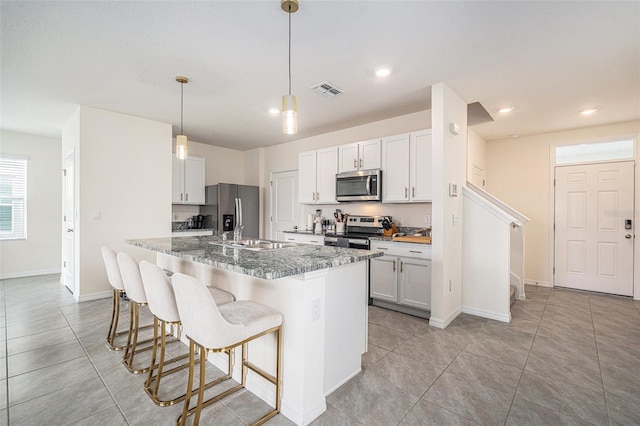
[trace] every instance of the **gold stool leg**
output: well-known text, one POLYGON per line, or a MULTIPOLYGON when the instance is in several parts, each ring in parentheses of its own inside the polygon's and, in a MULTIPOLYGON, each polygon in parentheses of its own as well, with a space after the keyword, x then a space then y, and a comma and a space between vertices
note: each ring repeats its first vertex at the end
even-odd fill
POLYGON ((182 414, 178 417, 177 422, 177 426, 183 426, 186 424, 186 420, 189 414, 189 409, 190 401, 192 394, 193 380, 193 376, 195 368, 195 346, 194 342, 190 339, 189 350, 190 359, 189 366, 189 370, 187 387, 187 391, 184 402, 183 410, 182 414))
POLYGON ((153 349, 153 345, 137 349, 138 343, 142 344, 151 342, 155 339, 149 339, 139 342, 138 342, 139 318, 140 304, 130 301, 131 310, 130 310, 132 317, 130 321, 129 336, 127 347, 123 358, 123 362, 129 371, 134 374, 140 374, 149 371, 149 367, 138 369, 134 368, 134 358, 136 354, 142 352, 153 349))
POLYGON ((107 344, 110 349, 117 351, 125 349, 126 345, 119 346, 115 346, 115 339, 127 332, 117 332, 117 328, 118 324, 120 309, 120 297, 121 291, 114 288, 112 297, 113 301, 112 312, 112 316, 108 333, 106 339, 107 344))

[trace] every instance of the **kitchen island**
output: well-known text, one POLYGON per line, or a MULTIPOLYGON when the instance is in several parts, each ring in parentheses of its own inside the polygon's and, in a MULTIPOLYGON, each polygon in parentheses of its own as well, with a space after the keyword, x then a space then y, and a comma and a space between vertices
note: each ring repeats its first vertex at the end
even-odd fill
MULTIPOLYGON (((282 414, 297 424, 306 425, 326 410, 325 397, 359 372, 361 368, 361 356, 367 349, 367 298, 368 260, 383 255, 372 251, 310 245, 295 245, 273 249, 250 249, 224 244, 218 236, 131 240, 126 243, 158 252, 157 264, 166 269, 194 276, 206 284, 215 286, 230 292, 239 300, 252 300, 279 310, 283 316, 283 331, 282 414)), ((275 337, 268 334, 250 345, 250 360, 267 371, 274 374, 275 360, 275 337)), ((275 400, 275 388, 259 377, 250 373, 247 379, 247 388, 270 404, 275 400)), ((226 369, 225 355, 213 354, 208 359, 222 370, 226 369)), ((237 381, 240 376, 240 353, 235 356, 233 374, 237 381)))

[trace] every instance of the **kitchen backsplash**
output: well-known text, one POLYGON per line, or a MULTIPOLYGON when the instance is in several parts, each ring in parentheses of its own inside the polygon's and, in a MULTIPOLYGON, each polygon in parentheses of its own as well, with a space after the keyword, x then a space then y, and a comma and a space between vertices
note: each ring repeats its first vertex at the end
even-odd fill
POLYGON ((431 221, 425 223, 425 215, 431 219, 432 207, 431 203, 399 204, 386 204, 378 202, 356 202, 352 203, 344 203, 328 205, 300 205, 300 217, 298 226, 304 229, 306 225, 307 214, 315 214, 317 209, 321 209, 323 218, 332 219, 336 209, 341 209, 343 213, 347 213, 351 215, 383 216, 391 216, 396 226, 416 228, 423 228, 431 225, 431 221))
POLYGON ((183 222, 192 216, 200 214, 200 207, 196 205, 195 206, 189 205, 178 205, 174 204, 172 207, 172 213, 171 222, 183 222))

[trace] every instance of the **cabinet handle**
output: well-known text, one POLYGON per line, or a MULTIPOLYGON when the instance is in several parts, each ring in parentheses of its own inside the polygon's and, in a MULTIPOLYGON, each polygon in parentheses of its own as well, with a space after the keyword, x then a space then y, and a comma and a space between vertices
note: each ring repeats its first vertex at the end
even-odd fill
POLYGON ((422 253, 421 251, 411 250, 409 250, 409 252, 414 253, 418 253, 418 254, 422 253))
POLYGON ((363 166, 363 161, 361 158, 359 163, 360 167, 361 169, 363 166))
POLYGON ((412 187, 412 197, 415 198, 415 187, 416 186, 412 187))
POLYGON ((408 187, 405 187, 404 190, 405 194, 405 198, 408 198, 408 187))
POLYGON ((180 201, 183 201, 183 193, 181 193, 180 196, 180 201))
POLYGON ((311 240, 308 242, 313 243, 318 243, 318 241, 316 240, 311 240))
POLYGON ((185 196, 185 201, 189 201, 188 198, 188 193, 186 193, 185 196))
POLYGON ((404 262, 400 261, 400 272, 403 273, 403 263, 404 262))
POLYGON ((393 265, 393 270, 395 273, 396 269, 396 261, 394 260, 392 261, 393 265))
POLYGON ((356 169, 357 167, 357 161, 354 157, 353 164, 353 168, 356 169))
POLYGON ((388 250, 388 248, 384 247, 381 247, 377 248, 377 250, 388 250))
POLYGON ((294 241, 294 239, 292 238, 287 238, 288 241, 294 241))

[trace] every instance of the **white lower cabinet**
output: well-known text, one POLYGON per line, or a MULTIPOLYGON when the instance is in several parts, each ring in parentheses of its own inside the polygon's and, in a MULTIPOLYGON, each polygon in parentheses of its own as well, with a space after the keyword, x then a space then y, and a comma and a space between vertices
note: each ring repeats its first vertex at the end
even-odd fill
POLYGON ((371 260, 370 273, 370 298, 395 303, 423 310, 431 310, 431 246, 421 244, 401 243, 382 241, 371 241, 371 250, 382 251, 386 255, 371 260))
POLYGON ((284 232, 285 241, 316 245, 324 245, 324 235, 307 234, 303 234, 291 232, 284 232))

